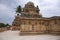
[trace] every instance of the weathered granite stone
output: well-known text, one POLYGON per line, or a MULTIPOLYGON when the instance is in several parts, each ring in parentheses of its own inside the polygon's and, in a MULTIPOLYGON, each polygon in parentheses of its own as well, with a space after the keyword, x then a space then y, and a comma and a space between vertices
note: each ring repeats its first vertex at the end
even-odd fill
POLYGON ((20 34, 22 35, 23 34, 47 34, 51 33, 52 34, 53 33, 60 34, 60 17, 56 16, 50 18, 46 18, 42 17, 41 12, 39 16, 39 11, 40 11, 38 7, 38 5, 36 8, 32 2, 27 2, 29 3, 25 4, 25 8, 24 6, 22 13, 21 11, 21 15, 15 17, 15 18, 12 24, 12 30, 20 30, 20 34))

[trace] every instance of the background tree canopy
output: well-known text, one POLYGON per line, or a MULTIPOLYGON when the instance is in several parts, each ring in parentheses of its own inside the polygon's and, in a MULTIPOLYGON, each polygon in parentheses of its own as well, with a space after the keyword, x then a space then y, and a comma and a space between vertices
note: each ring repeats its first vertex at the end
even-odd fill
POLYGON ((0 28, 10 26, 9 24, 0 23, 0 28))
POLYGON ((22 9, 20 5, 19 5, 16 10, 16 12, 21 13, 22 9))

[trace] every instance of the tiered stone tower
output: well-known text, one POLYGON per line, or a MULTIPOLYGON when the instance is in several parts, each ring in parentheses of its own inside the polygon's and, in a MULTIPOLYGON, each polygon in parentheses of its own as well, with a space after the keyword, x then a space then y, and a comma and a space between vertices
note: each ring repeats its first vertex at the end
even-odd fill
POLYGON ((23 11, 20 11, 22 12, 18 14, 15 18, 12 25, 12 30, 20 30, 20 34, 35 34, 48 33, 60 33, 59 31, 60 29, 60 24, 59 26, 60 22, 60 17, 56 17, 46 18, 42 17, 41 13, 39 13, 40 9, 39 11, 38 5, 36 8, 32 2, 27 2, 29 3, 25 4, 25 8, 24 6, 23 11), (19 15, 20 14, 22 15, 19 15), (40 15, 39 16, 39 14, 40 14, 40 15))
POLYGON ((35 17, 39 18, 43 16, 39 15, 39 11, 40 11, 38 7, 38 5, 36 8, 32 2, 28 2, 27 5, 26 3, 24 9, 23 7, 23 12, 21 12, 21 16, 23 16, 31 18, 37 18, 35 17))
POLYGON ((37 5, 37 7, 34 6, 33 2, 27 2, 29 3, 25 4, 25 7, 21 10, 24 10, 22 12, 17 14, 17 17, 16 15, 12 25, 14 26, 13 29, 15 29, 16 31, 16 29, 20 30, 19 26, 20 26, 21 23, 20 20, 26 18, 31 19, 31 18, 35 20, 34 18, 42 18, 42 15, 38 12, 40 11, 37 5), (19 14, 20 14, 20 15, 19 16, 19 14), (39 14, 40 14, 40 15, 39 16, 39 14), (17 26, 17 27, 16 28, 16 26, 17 26))

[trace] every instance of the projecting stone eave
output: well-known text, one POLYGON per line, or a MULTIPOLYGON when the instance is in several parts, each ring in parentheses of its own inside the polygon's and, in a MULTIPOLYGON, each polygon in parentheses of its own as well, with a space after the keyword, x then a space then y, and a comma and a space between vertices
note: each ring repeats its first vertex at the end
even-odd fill
POLYGON ((50 20, 59 19, 60 21, 60 16, 55 16, 48 18, 44 17, 40 18, 28 18, 22 17, 19 19, 25 19, 30 20, 28 19, 39 20, 50 20))
POLYGON ((54 17, 50 17, 50 19, 60 19, 60 16, 52 16, 54 17))
POLYGON ((25 20, 23 19, 30 20, 52 20, 49 18, 20 18, 20 20, 25 20))

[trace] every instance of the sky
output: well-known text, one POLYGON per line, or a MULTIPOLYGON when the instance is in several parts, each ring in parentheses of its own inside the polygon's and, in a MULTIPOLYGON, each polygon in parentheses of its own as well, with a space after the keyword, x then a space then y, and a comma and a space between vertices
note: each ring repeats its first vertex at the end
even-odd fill
POLYGON ((15 11, 17 6, 20 5, 22 6, 22 9, 26 3, 30 1, 31 2, 33 2, 36 7, 38 4, 40 11, 40 15, 41 13, 43 17, 49 17, 56 16, 60 16, 60 0, 0 0, 0 22, 11 24, 12 24, 13 21, 16 15, 15 13, 17 13, 15 11))

